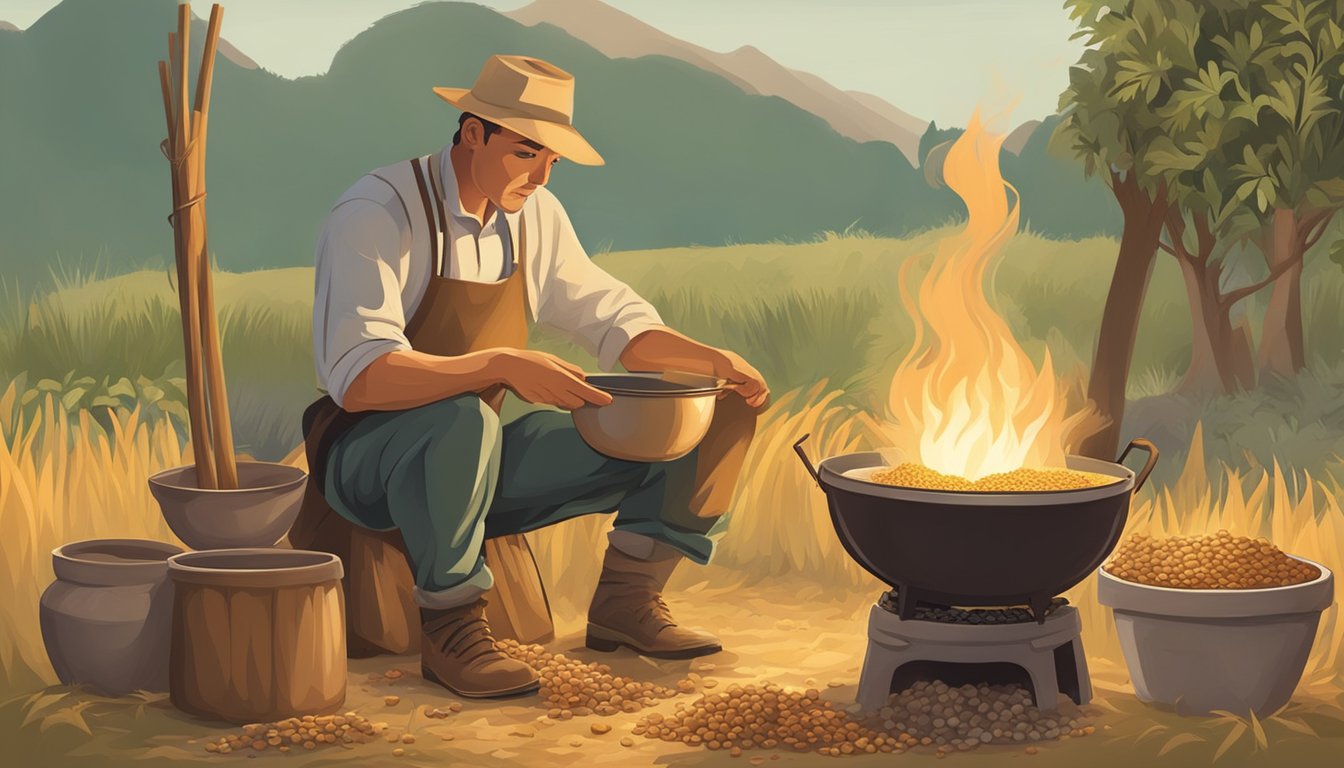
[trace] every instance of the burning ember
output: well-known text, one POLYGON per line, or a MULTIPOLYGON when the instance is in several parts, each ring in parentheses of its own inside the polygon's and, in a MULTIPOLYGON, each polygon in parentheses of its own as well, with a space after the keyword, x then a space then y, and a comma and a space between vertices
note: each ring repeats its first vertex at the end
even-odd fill
MULTIPOLYGON (((1092 413, 1090 409, 1071 414, 1047 352, 1038 372, 986 295, 986 282, 992 280, 1001 249, 1016 233, 1020 219, 1017 193, 1000 174, 999 155, 1003 137, 986 133, 977 114, 946 155, 943 174, 946 183, 964 202, 970 215, 964 229, 939 243, 931 268, 913 296, 909 290, 914 258, 903 265, 900 275, 901 300, 915 323, 915 342, 893 377, 889 401, 895 447, 928 470, 970 481, 1025 469, 1063 468, 1069 435, 1092 413)), ((1092 485, 1113 481, 1100 475, 1092 485)), ((1053 482, 1044 488, 1036 477, 1037 489, 1056 487, 1053 482)))

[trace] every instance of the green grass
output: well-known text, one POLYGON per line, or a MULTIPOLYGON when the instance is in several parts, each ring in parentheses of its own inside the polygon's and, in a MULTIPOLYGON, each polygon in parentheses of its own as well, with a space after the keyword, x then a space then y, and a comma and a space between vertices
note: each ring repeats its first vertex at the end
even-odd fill
MULTIPOLYGON (((809 243, 695 247, 599 254, 594 259, 652 301, 669 324, 698 339, 737 350, 761 370, 777 393, 803 388, 825 377, 855 404, 880 414, 892 373, 911 342, 911 321, 898 299, 897 268, 908 259, 928 254, 949 229, 940 227, 900 241, 861 233, 828 233, 809 243)), ((1311 375, 1292 382, 1270 382, 1261 392, 1188 404, 1169 394, 1188 361, 1190 342, 1185 294, 1174 260, 1159 255, 1142 314, 1128 390, 1135 402, 1126 423, 1144 429, 1150 421, 1182 451, 1197 418, 1207 421, 1212 455, 1236 465, 1249 453, 1265 459, 1271 452, 1287 465, 1311 469, 1343 448, 1337 410, 1343 390, 1344 274, 1323 258, 1314 260, 1305 283, 1304 311, 1311 375)), ((60 290, 0 313, 0 381, 25 373, 28 381, 92 378, 100 382, 143 377, 158 382, 183 375, 176 295, 168 273, 139 272, 106 279, 70 279, 60 290)), ((301 409, 317 395, 311 348, 312 269, 294 268, 246 273, 217 273, 216 284, 231 405, 238 448, 261 458, 281 458, 298 443, 301 409)), ((1117 247, 1114 240, 1053 241, 1024 233, 1007 244, 996 278, 996 303, 1031 357, 1039 363, 1046 349, 1064 375, 1086 376, 1117 247)), ((537 330, 533 343, 595 371, 594 358, 567 341, 537 330)), ((1253 326, 1258 326, 1257 304, 1249 303, 1253 326)))

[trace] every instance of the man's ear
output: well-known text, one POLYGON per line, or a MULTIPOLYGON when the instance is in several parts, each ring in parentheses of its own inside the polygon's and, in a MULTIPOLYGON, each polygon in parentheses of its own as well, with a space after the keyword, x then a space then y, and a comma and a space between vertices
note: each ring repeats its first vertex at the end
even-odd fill
POLYGON ((484 127, 479 119, 473 117, 467 119, 461 126, 462 141, 467 145, 473 147, 482 143, 484 127))

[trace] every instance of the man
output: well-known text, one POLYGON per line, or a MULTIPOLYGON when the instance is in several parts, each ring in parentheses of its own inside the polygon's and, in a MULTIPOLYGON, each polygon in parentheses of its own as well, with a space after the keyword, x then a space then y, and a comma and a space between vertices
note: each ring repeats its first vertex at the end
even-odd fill
POLYGON ((483 539, 531 530, 582 514, 617 511, 598 586, 589 610, 587 645, 603 651, 625 645, 650 656, 686 658, 720 650, 716 637, 675 624, 660 593, 681 558, 706 563, 713 548, 707 532, 727 505, 768 389, 757 371, 736 354, 700 344, 663 325, 654 307, 588 260, 559 201, 544 187, 560 158, 591 166, 604 161, 571 125, 574 78, 551 63, 522 56, 492 56, 471 89, 435 88, 437 95, 463 111, 451 145, 435 155, 380 169, 360 179, 332 208, 317 247, 314 344, 318 374, 328 393, 304 417, 311 469, 323 500, 344 519, 375 532, 398 529, 414 574, 414 598, 420 609, 422 674, 462 696, 483 697, 524 693, 539 687, 535 671, 500 652, 485 619, 483 595, 492 587, 492 575, 482 556, 483 539), (675 461, 645 465, 595 454, 579 437, 567 412, 541 409, 502 426, 497 413, 506 389, 529 402, 567 409, 610 403, 610 396, 586 383, 580 368, 549 354, 525 349, 529 320, 557 327, 597 354, 604 369, 692 371, 726 379, 733 390, 718 401, 710 432, 695 452, 675 461))

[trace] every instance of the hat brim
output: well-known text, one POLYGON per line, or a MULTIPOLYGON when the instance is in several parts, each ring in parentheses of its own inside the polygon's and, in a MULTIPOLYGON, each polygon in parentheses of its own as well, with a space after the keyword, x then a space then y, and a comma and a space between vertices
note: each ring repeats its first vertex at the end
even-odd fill
POLYGON ((505 127, 538 143, 576 163, 591 166, 605 165, 605 160, 572 126, 564 124, 513 115, 503 112, 499 108, 476 99, 467 88, 434 87, 434 93, 453 106, 505 127))

